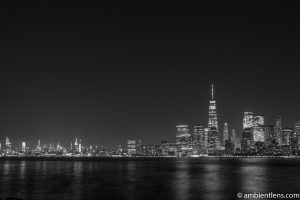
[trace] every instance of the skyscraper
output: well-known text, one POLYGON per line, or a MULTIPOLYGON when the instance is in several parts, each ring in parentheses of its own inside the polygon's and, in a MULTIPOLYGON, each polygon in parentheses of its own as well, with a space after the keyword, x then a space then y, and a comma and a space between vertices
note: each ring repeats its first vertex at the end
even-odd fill
POLYGON ((208 149, 209 153, 213 153, 220 145, 219 138, 218 124, 217 115, 216 102, 214 99, 214 88, 212 83, 211 90, 211 98, 209 106, 208 126, 209 129, 208 134, 208 149))
POLYGON ((223 144, 224 146, 227 139, 228 141, 229 137, 228 128, 228 124, 226 123, 224 123, 223 132, 223 144))
POLYGON ((23 153, 26 151, 26 142, 22 142, 22 148, 21 149, 23 153))
POLYGON ((199 125, 195 125, 194 128, 193 137, 193 141, 198 142, 202 143, 201 142, 203 141, 204 137, 203 130, 204 132, 203 126, 199 125))
POLYGON ((234 129, 232 129, 231 140, 234 145, 236 144, 236 134, 234 129))
POLYGON ((204 145, 207 149, 208 145, 208 136, 209 128, 204 128, 204 145))
POLYGON ((38 143, 36 149, 38 152, 42 150, 41 149, 40 140, 38 140, 38 143))
POLYGON ((265 142, 265 138, 264 135, 265 137, 264 128, 264 117, 262 116, 254 116, 253 119, 253 141, 256 142, 265 142))
POLYGON ((212 128, 213 126, 217 131, 218 129, 218 121, 217 114, 216 101, 214 99, 214 87, 212 83, 211 90, 211 98, 209 106, 209 111, 208 124, 208 128, 212 128))
POLYGON ((127 154, 130 156, 134 155, 135 153, 136 155, 136 140, 131 138, 129 140, 128 138, 127 145, 127 154))
POLYGON ((276 122, 274 132, 275 130, 275 135, 276 141, 280 147, 282 144, 282 129, 281 122, 281 118, 280 116, 276 118, 276 122))
POLYGON ((189 126, 187 125, 180 125, 176 126, 177 131, 176 134, 176 142, 177 144, 189 142, 191 138, 191 135, 189 131, 189 126))
POLYGON ((253 119, 254 117, 252 112, 244 112, 243 125, 243 129, 250 128, 254 127, 253 126, 253 119))
POLYGON ((79 139, 78 148, 78 152, 81 153, 82 152, 82 148, 81 139, 79 139))
POLYGON ((11 149, 11 143, 8 137, 6 137, 5 143, 6 149, 11 149))
POLYGON ((297 140, 297 145, 299 149, 300 145, 300 122, 298 122, 294 124, 294 131, 296 134, 295 133, 297 140))

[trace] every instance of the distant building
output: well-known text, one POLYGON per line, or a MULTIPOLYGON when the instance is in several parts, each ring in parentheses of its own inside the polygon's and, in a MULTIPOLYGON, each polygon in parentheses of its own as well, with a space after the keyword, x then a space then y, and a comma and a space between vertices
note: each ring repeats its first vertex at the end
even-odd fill
POLYGON ((217 130, 218 132, 218 119, 217 112, 216 101, 214 99, 214 87, 212 83, 211 90, 211 99, 209 103, 209 109, 208 124, 208 128, 213 128, 217 130))
POLYGON ((254 146, 253 135, 253 128, 245 128, 243 131, 242 137, 241 144, 242 153, 247 154, 251 154, 253 150, 254 146))
POLYGON ((78 152, 81 153, 82 152, 82 148, 81 139, 79 139, 78 148, 78 152))
POLYGON ((136 153, 139 155, 141 155, 142 151, 142 143, 141 139, 138 139, 137 143, 136 144, 136 153))
POLYGON ((234 129, 232 129, 231 140, 232 145, 233 145, 234 149, 234 151, 237 146, 237 136, 234 129))
POLYGON ((281 118, 280 115, 277 119, 276 117, 275 129, 274 130, 275 134, 274 137, 275 135, 275 140, 278 144, 280 147, 282 144, 282 129, 281 122, 281 118))
POLYGON ((131 156, 136 154, 136 141, 133 139, 129 139, 127 142, 127 155, 130 155, 131 156))
POLYGON ((293 132, 290 134, 289 141, 291 148, 293 154, 295 154, 299 147, 297 133, 295 132, 293 132))
POLYGON ((293 128, 282 128, 282 145, 290 145, 290 136, 293 132, 293 128))
POLYGON ((219 133, 217 129, 213 127, 209 129, 208 134, 208 151, 210 154, 214 153, 217 148, 218 148, 219 144, 219 136, 218 132, 219 133))
POLYGON ((24 154, 26 151, 26 142, 22 142, 21 150, 24 154))
POLYGON ((243 130, 247 128, 252 128, 253 126, 253 120, 254 116, 252 112, 244 112, 243 125, 243 130))
POLYGON ((214 87, 212 83, 211 90, 211 99, 209 103, 209 107, 208 124, 208 129, 209 127, 208 134, 208 153, 210 154, 214 154, 217 148, 220 148, 219 132, 218 127, 218 120, 217 111, 216 102, 214 98, 214 87))
POLYGON ((117 152, 117 154, 121 155, 123 152, 122 145, 118 145, 117 152))
POLYGON ((233 155, 234 153, 234 145, 231 140, 225 140, 225 154, 228 155, 233 155))
POLYGON ((297 142, 298 146, 297 144, 298 148, 300 148, 300 122, 298 122, 294 124, 294 131, 295 131, 298 143, 297 142))
POLYGON ((225 146, 225 142, 230 139, 229 138, 228 124, 226 123, 224 123, 223 132, 223 136, 222 141, 223 141, 221 145, 221 146, 225 146))
POLYGON ((203 141, 204 135, 204 130, 203 126, 199 125, 195 125, 194 128, 193 137, 193 141, 199 142, 200 144, 200 141, 203 141))
POLYGON ((36 149, 37 152, 41 152, 41 147, 40 140, 38 140, 38 143, 36 149))
POLYGON ((6 137, 5 144, 6 149, 11 149, 11 143, 8 137, 6 137))
POLYGON ((265 137, 264 131, 264 127, 261 125, 255 125, 253 128, 253 141, 256 142, 265 142, 265 140, 264 135, 265 137))
POLYGON ((176 142, 177 144, 186 143, 190 141, 191 141, 191 135, 189 131, 189 126, 187 125, 179 125, 177 126, 176 127, 177 130, 176 135, 176 142))

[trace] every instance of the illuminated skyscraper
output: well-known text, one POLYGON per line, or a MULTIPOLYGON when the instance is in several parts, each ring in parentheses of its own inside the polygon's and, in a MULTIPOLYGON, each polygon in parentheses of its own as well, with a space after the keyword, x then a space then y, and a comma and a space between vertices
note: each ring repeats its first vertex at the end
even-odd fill
POLYGON ((300 122, 298 122, 294 124, 294 130, 297 140, 297 145, 299 149, 300 147, 300 122))
POLYGON ((276 122, 274 132, 275 130, 275 137, 276 141, 280 147, 282 144, 282 128, 281 123, 281 119, 280 115, 277 119, 276 117, 276 122))
POLYGON ((191 139, 191 135, 189 131, 189 126, 187 125, 180 125, 176 126, 177 131, 176 134, 176 142, 177 144, 189 142, 191 139))
POLYGON ((254 127, 253 126, 253 119, 254 117, 252 112, 244 112, 243 125, 243 129, 250 128, 254 127))
POLYGON ((193 137, 193 141, 199 142, 200 143, 204 141, 204 137, 203 130, 204 132, 203 126, 197 125, 195 125, 194 128, 193 137))
POLYGON ((223 147, 225 144, 226 140, 230 139, 229 138, 228 128, 228 124, 226 123, 224 123, 223 132, 223 147))
POLYGON ((264 129, 263 125, 255 125, 253 128, 253 141, 256 142, 265 142, 265 136, 264 129))
POLYGON ((37 151, 41 151, 40 139, 39 141, 38 139, 38 143, 36 149, 37 151))
POLYGON ((127 142, 127 154, 131 156, 135 154, 136 154, 136 141, 133 139, 129 139, 127 142))
POLYGON ((216 101, 214 99, 214 87, 212 83, 211 90, 211 98, 209 106, 209 111, 208 124, 208 128, 212 128, 214 127, 217 131, 218 129, 218 121, 217 114, 216 101))
POLYGON ((26 151, 26 142, 22 142, 22 149, 21 149, 24 154, 26 151))
POLYGON ((290 136, 293 132, 293 129, 291 128, 282 128, 282 145, 289 145, 290 137, 290 136))
POLYGON ((264 128, 264 117, 262 116, 254 116, 253 119, 253 141, 256 142, 265 142, 265 139, 264 135, 265 137, 264 128))
POLYGON ((210 128, 209 127, 208 136, 208 149, 209 153, 213 153, 215 149, 216 150, 219 146, 219 139, 218 130, 214 127, 210 128))
POLYGON ((82 148, 81 139, 79 141, 78 148, 78 152, 81 153, 82 152, 82 148))
POLYGON ((232 130, 231 139, 232 143, 235 144, 236 138, 236 134, 234 129, 232 130))
POLYGON ((208 136, 209 128, 204 128, 204 145, 207 149, 208 145, 208 136))
POLYGON ((209 106, 208 126, 209 129, 208 134, 208 150, 210 153, 214 152, 214 150, 220 146, 219 136, 217 115, 216 102, 214 99, 214 88, 212 83, 211 90, 211 98, 209 106))
POLYGON ((138 139, 136 145, 136 153, 139 155, 141 155, 142 149, 142 143, 141 139, 138 139))
POLYGON ((6 144, 6 149, 11 149, 11 143, 8 137, 6 137, 6 141, 5 146, 6 144))

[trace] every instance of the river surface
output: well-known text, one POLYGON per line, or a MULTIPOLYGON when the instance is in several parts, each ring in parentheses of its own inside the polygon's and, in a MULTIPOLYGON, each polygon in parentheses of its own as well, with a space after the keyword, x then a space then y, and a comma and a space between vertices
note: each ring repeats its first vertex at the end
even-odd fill
POLYGON ((0 160, 0 199, 12 198, 23 199, 130 199, 152 200, 161 199, 167 200, 170 199, 174 200, 197 199, 237 199, 237 192, 248 193, 300 193, 300 159, 243 158, 223 159, 211 158, 205 159, 158 159, 141 160, 77 161, 16 161, 0 160))

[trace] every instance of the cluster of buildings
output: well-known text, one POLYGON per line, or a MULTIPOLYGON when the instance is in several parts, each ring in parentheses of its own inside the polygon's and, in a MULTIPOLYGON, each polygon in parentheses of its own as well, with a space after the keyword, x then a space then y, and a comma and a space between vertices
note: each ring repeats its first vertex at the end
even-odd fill
POLYGON ((282 127, 281 117, 276 118, 275 123, 271 125, 266 125, 264 117, 260 115, 256 115, 252 112, 244 112, 243 123, 243 132, 237 135, 234 129, 229 132, 228 123, 224 123, 221 129, 219 128, 216 101, 214 97, 214 88, 212 84, 211 89, 211 98, 209 102, 208 123, 207 127, 200 125, 191 126, 184 124, 176 126, 176 140, 171 142, 167 141, 162 141, 160 145, 142 144, 142 140, 129 139, 124 147, 119 144, 117 150, 113 151, 104 150, 102 146, 83 146, 81 139, 76 138, 71 143, 69 148, 65 148, 58 143, 55 145, 53 144, 41 146, 40 139, 35 147, 29 146, 26 142, 22 142, 20 146, 13 147, 8 137, 5 140, 5 144, 0 143, 0 156, 75 156, 79 157, 83 156, 122 157, 132 156, 151 157, 191 157, 214 156, 296 156, 300 155, 300 122, 295 123, 293 127, 282 127))
POLYGON ((68 148, 63 147, 58 141, 56 145, 55 144, 43 145, 42 147, 40 140, 38 140, 37 145, 30 145, 29 146, 27 142, 23 142, 19 145, 12 146, 10 139, 7 136, 3 145, 0 141, 0 156, 7 156, 11 157, 16 156, 22 156, 47 157, 58 156, 73 157, 96 156, 108 156, 112 154, 102 148, 104 146, 86 146, 82 145, 82 141, 76 137, 74 141, 71 142, 68 148))
POLYGON ((139 139, 138 143, 133 139, 127 140, 127 149, 122 153, 118 152, 119 154, 133 156, 164 156, 187 157, 216 156, 291 156, 300 155, 300 122, 295 123, 293 127, 282 127, 281 117, 276 118, 274 125, 266 125, 263 116, 255 115, 251 112, 244 112, 243 123, 243 133, 237 134, 233 128, 230 132, 228 128, 228 123, 225 122, 221 130, 219 129, 216 102, 214 95, 214 89, 212 84, 211 89, 211 97, 209 105, 208 122, 208 126, 196 125, 192 127, 188 125, 180 125, 176 126, 176 140, 171 142, 166 141, 162 141, 160 145, 142 145, 139 139))

